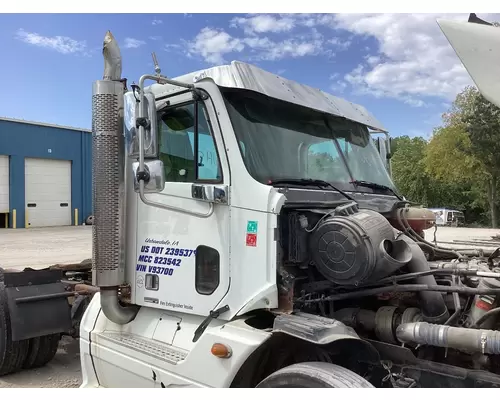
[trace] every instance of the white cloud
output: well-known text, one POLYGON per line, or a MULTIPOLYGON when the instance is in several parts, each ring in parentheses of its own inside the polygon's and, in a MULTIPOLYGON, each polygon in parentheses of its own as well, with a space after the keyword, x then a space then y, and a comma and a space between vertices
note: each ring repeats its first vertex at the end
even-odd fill
POLYGON ((51 49, 63 54, 87 54, 87 46, 85 41, 80 41, 64 36, 51 36, 53 37, 43 36, 34 32, 28 32, 23 29, 19 29, 16 34, 16 38, 21 41, 39 47, 51 49))
POLYGON ((138 48, 145 44, 145 42, 144 41, 133 38, 126 37, 124 41, 124 48, 130 49, 137 48, 138 48))
POLYGON ((254 60, 264 60, 273 61, 289 57, 294 58, 318 54, 322 48, 322 42, 319 40, 308 41, 303 39, 289 39, 281 41, 273 41, 266 37, 261 38, 253 37, 242 39, 242 42, 250 48, 254 53, 250 58, 254 60))
POLYGON ((163 24, 163 21, 160 19, 153 19, 152 24, 153 25, 158 25, 163 24))
POLYGON ((341 38, 337 37, 333 37, 327 41, 327 43, 335 47, 336 49, 341 50, 347 50, 350 46, 352 44, 351 40, 342 40, 341 38))
POLYGON ((241 38, 237 38, 232 36, 223 30, 205 27, 191 42, 187 43, 187 52, 188 56, 199 55, 207 62, 213 64, 221 64, 225 62, 224 56, 231 53, 239 53, 246 49, 249 51, 250 55, 244 57, 254 62, 263 60, 272 61, 288 58, 294 58, 319 54, 322 50, 322 40, 307 40, 300 37, 278 41, 271 40, 267 37, 261 37, 253 36, 241 38))
POLYGON ((379 64, 381 60, 381 57, 379 56, 367 55, 365 58, 366 62, 371 66, 374 66, 379 64))
POLYGON ((240 27, 244 29, 245 33, 250 34, 254 34, 271 32, 275 33, 280 32, 287 32, 293 29, 295 24, 293 18, 289 17, 277 17, 270 15, 257 15, 249 17, 234 17, 231 22, 231 27, 240 27))
POLYGON ((426 104, 423 100, 411 97, 407 97, 402 99, 404 102, 404 103, 414 107, 423 107, 427 106, 427 102, 426 104))
MULTIPOLYGON (((222 29, 206 28, 202 29, 194 39, 187 44, 188 50, 188 56, 198 55, 202 57, 208 62, 214 64, 224 63, 224 56, 231 53, 240 53, 247 49, 242 58, 248 61, 256 62, 264 60, 269 61, 319 55, 329 56, 333 55, 332 49, 325 49, 325 40, 322 34, 314 27, 309 28, 306 32, 299 32, 284 39, 276 39, 276 34, 290 31, 299 25, 304 25, 305 18, 301 15, 299 20, 297 16, 287 14, 269 15, 263 14, 232 18, 230 25, 234 28, 239 28, 243 30, 243 35, 239 37, 228 33, 222 29), (266 35, 274 34, 272 39, 266 35)), ((346 47, 350 44, 338 41, 334 43, 339 47, 346 47)))
POLYGON ((165 43, 164 48, 166 51, 170 51, 170 49, 177 50, 181 49, 183 47, 179 44, 166 44, 165 43))
MULTIPOLYGON (((200 56, 210 64, 222 64, 229 55, 256 63, 262 60, 270 61, 311 56, 331 57, 347 49, 363 54, 360 65, 343 76, 336 76, 331 79, 331 88, 336 92, 344 91, 349 87, 354 93, 382 98, 386 97, 396 99, 414 107, 430 107, 428 97, 438 97, 443 101, 451 101, 463 87, 472 83, 467 73, 436 23, 438 17, 467 20, 466 14, 314 14, 251 14, 231 19, 230 26, 236 30, 228 31, 207 27, 201 30, 195 38, 184 46, 189 56, 200 56)), ((496 20, 500 18, 480 14, 483 19, 496 20)))
MULTIPOLYGON (((436 96, 450 100, 467 85, 473 83, 436 23, 437 17, 453 19, 466 20, 468 15, 447 14, 340 14, 322 18, 322 22, 330 26, 347 30, 355 34, 375 38, 379 45, 379 54, 368 56, 364 65, 358 67, 345 76, 346 80, 359 92, 372 94, 378 97, 388 97, 397 98, 410 105, 420 107, 425 105, 420 96, 436 96)), ((492 20, 496 18, 486 17, 492 20)))
POLYGON ((259 58, 266 60, 275 60, 282 59, 288 57, 294 58, 318 54, 322 47, 320 46, 322 45, 320 41, 305 42, 297 41, 292 39, 279 42, 275 43, 270 47, 264 51, 260 53, 259 58))
POLYGON ((347 83, 343 80, 338 80, 336 81, 330 85, 330 89, 332 90, 334 94, 339 94, 344 92, 347 87, 347 83))
POLYGON ((240 52, 244 49, 244 45, 240 39, 234 38, 223 30, 204 27, 198 34, 193 41, 189 42, 187 53, 189 56, 196 55, 202 56, 208 63, 215 64, 220 64, 224 63, 224 55, 233 52, 240 52))
MULTIPOLYGON (((332 56, 336 52, 345 51, 353 46, 354 39, 375 39, 378 46, 363 44, 361 48, 368 53, 361 64, 345 76, 343 82, 338 78, 333 85, 337 89, 345 89, 345 82, 351 85, 356 93, 393 98, 415 107, 427 106, 424 98, 436 96, 450 101, 467 85, 473 83, 436 23, 437 18, 448 18, 466 21, 468 14, 359 14, 255 14, 234 18, 231 22, 231 27, 243 29, 247 37, 240 40, 251 50, 253 60, 263 59, 268 60, 314 55, 332 56), (289 33, 289 39, 276 41, 274 37, 263 37, 262 34, 281 33, 289 33), (349 36, 345 38, 345 31, 349 32, 349 36)), ((498 15, 481 14, 480 17, 492 21, 500 19, 498 15)))

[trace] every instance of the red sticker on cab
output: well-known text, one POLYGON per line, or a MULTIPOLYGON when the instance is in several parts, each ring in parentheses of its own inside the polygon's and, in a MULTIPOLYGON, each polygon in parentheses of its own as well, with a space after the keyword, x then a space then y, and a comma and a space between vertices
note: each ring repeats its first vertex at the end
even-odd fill
POLYGON ((257 240, 257 236, 258 235, 254 234, 247 233, 246 238, 246 246, 256 247, 257 240))

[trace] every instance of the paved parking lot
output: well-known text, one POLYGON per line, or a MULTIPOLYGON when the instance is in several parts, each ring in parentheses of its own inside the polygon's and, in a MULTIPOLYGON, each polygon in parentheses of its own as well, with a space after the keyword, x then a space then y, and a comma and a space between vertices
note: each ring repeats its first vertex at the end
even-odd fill
POLYGON ((41 228, 19 229, 0 229, 0 267, 21 269, 25 267, 30 267, 36 269, 43 268, 54 264, 65 263, 78 263, 84 260, 92 257, 92 240, 91 236, 92 230, 92 226, 69 226, 67 227, 41 228))

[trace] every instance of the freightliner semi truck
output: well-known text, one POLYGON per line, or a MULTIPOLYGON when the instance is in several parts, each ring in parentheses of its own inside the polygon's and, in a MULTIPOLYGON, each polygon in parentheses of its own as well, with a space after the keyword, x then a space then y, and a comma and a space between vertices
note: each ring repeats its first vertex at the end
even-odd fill
MULTIPOLYGON (((6 374, 46 363, 53 355, 47 343, 57 342, 61 334, 79 336, 83 387, 332 387, 498 387, 500 383, 500 288, 499 251, 448 249, 425 240, 421 232, 434 224, 434 214, 402 197, 392 182, 386 149, 377 151, 371 133, 387 133, 382 123, 361 106, 239 61, 174 78, 163 76, 156 60, 154 73, 144 75, 133 85, 121 76, 123 58, 110 31, 104 36, 104 78, 93 83, 92 106, 93 156, 93 251, 91 267, 63 266, 40 271, 2 272, 0 288, 0 374, 6 374)), ((438 21, 440 26, 485 97, 500 107, 499 78, 500 30, 483 22, 438 21)))

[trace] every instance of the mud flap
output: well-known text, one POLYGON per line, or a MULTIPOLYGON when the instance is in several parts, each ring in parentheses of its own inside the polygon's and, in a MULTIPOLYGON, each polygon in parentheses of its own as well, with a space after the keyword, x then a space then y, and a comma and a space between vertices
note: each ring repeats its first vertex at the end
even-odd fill
POLYGON ((21 272, 5 273, 4 278, 5 291, 11 323, 11 336, 13 341, 17 341, 42 336, 60 333, 69 333, 72 327, 71 316, 71 308, 68 301, 69 294, 65 289, 65 285, 61 282, 62 272, 55 270, 26 270, 21 272))

